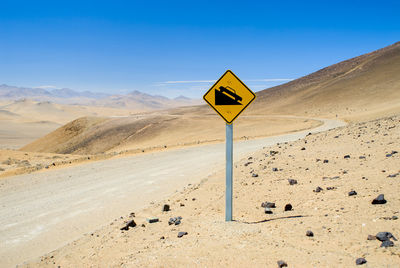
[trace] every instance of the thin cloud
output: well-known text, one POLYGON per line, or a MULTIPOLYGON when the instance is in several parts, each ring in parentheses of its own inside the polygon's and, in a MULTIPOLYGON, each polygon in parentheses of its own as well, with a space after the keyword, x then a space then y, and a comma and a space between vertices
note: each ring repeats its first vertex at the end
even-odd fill
POLYGON ((58 89, 58 87, 51 85, 41 85, 43 86, 38 86, 34 88, 47 89, 58 89))
MULTIPOLYGON (((182 84, 187 84, 206 83, 212 83, 216 81, 217 80, 181 80, 179 81, 170 81, 158 82, 155 84, 162 85, 182 84)), ((243 80, 246 82, 282 82, 294 80, 291 78, 269 78, 267 79, 253 79, 243 80)))

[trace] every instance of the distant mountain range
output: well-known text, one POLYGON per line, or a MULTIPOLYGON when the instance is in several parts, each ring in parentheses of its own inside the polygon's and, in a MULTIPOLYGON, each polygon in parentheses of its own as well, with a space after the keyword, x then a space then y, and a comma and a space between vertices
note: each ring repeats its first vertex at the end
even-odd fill
POLYGON ((67 88, 55 89, 32 88, 12 86, 2 84, 0 87, 0 100, 11 100, 15 101, 25 99, 41 102, 50 102, 62 104, 88 105, 126 109, 143 110, 143 111, 165 109, 174 107, 200 104, 200 100, 191 99, 184 96, 180 96, 174 99, 170 99, 166 97, 158 95, 152 95, 137 91, 126 94, 113 95, 102 93, 95 93, 88 91, 80 92, 67 88))

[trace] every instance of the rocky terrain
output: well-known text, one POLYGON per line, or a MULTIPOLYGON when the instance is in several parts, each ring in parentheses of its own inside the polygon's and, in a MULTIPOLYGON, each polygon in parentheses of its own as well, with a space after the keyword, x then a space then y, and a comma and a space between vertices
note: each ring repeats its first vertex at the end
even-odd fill
POLYGON ((394 116, 366 122, 354 123, 347 126, 322 133, 309 135, 304 139, 293 142, 276 145, 255 153, 235 163, 234 174, 234 222, 224 222, 225 182, 223 169, 196 185, 189 185, 182 191, 159 203, 153 203, 146 209, 124 215, 100 229, 87 234, 80 239, 42 257, 35 262, 23 265, 29 267, 70 267, 87 266, 110 267, 135 267, 139 266, 154 267, 189 266, 213 267, 230 266, 287 267, 350 267, 358 265, 369 267, 400 267, 399 237, 400 233, 400 199, 398 195, 400 188, 400 116, 394 116))

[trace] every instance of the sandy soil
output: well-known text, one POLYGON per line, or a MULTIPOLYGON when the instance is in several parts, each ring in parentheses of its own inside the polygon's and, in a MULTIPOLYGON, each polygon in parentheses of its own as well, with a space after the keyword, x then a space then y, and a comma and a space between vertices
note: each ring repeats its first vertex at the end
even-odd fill
POLYGON ((382 248, 378 240, 367 240, 368 235, 375 235, 379 232, 388 231, 398 238, 400 234, 399 214, 400 200, 398 196, 400 172, 399 146, 400 142, 400 116, 363 123, 358 123, 323 133, 310 135, 303 139, 266 148, 235 163, 234 176, 234 222, 224 222, 224 174, 223 170, 184 190, 143 210, 134 211, 136 215, 123 215, 102 229, 88 233, 82 238, 44 256, 36 261, 25 265, 29 267, 80 267, 85 266, 108 267, 157 267, 186 266, 217 267, 224 266, 247 267, 277 267, 277 260, 285 260, 290 267, 353 267, 357 258, 365 257, 368 267, 400 267, 399 242, 394 241, 394 247, 382 248), (260 204, 267 201, 276 203, 276 208, 271 209, 274 214, 266 214, 260 204), (387 204, 372 205, 371 201, 379 194, 384 194, 387 204), (182 215, 181 225, 168 225, 168 219, 182 215), (120 230, 128 220, 134 220, 137 226, 125 231, 120 230), (170 204, 171 212, 161 212, 162 204, 170 204), (159 217, 160 221, 150 224, 145 220, 150 217, 159 217), (290 211, 284 211, 285 205, 290 203, 294 208, 290 211), (181 238, 176 235, 181 231, 189 233, 181 238), (298 184, 290 185, 288 179, 296 179, 298 184), (313 237, 305 236, 308 229, 314 233, 313 237), (347 195, 353 189, 358 193, 353 196, 347 195), (321 192, 313 191, 318 187, 323 188, 321 192))

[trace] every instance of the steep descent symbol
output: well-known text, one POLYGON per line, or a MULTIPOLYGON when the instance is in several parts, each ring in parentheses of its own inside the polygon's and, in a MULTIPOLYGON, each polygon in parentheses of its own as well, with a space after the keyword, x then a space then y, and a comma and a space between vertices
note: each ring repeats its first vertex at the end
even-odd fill
POLYGON ((238 101, 242 101, 242 97, 241 97, 235 93, 237 92, 232 88, 228 86, 224 87, 220 85, 219 90, 215 88, 215 105, 241 105, 243 104, 238 101))

